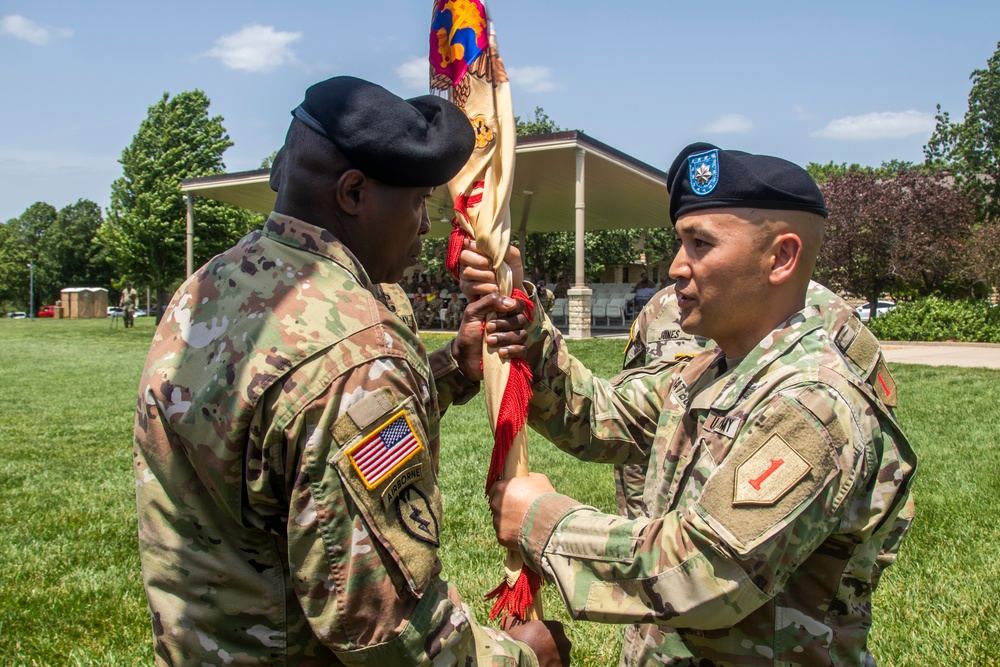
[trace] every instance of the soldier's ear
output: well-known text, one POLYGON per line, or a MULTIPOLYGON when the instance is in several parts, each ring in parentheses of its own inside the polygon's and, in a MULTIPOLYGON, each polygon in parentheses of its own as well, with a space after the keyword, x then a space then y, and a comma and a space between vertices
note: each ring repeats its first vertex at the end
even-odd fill
POLYGON ((371 188, 372 182, 368 180, 362 172, 356 169, 349 169, 342 174, 337 181, 335 194, 338 207, 346 214, 350 216, 359 217, 363 214, 366 202, 371 193, 366 192, 371 188))

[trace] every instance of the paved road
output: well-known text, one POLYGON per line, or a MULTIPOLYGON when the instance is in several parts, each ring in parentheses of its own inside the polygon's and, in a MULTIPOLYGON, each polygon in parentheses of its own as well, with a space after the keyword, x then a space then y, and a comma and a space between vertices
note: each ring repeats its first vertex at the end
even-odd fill
MULTIPOLYGON (((976 367, 994 369, 1000 369, 1000 344, 972 343, 889 342, 883 342, 882 346, 888 361, 898 363, 920 364, 938 366, 976 367)), ((599 338, 613 338, 626 339, 628 334, 619 330, 598 330, 593 331, 593 336, 599 338)))
POLYGON ((1000 344, 954 343, 882 342, 882 346, 888 361, 900 363, 922 364, 936 366, 977 367, 995 369, 1000 369, 1000 344))

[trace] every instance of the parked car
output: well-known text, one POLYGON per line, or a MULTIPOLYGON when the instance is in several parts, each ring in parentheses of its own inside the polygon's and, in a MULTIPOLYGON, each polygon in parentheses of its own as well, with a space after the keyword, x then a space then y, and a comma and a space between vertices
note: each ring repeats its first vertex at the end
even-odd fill
POLYGON ((143 309, 139 308, 136 308, 134 312, 134 316, 137 317, 147 316, 147 312, 143 309))
MULTIPOLYGON (((895 308, 895 303, 890 301, 880 301, 877 302, 875 314, 877 318, 883 316, 895 308)), ((870 304, 866 303, 856 309, 857 312, 862 322, 867 322, 871 319, 870 304)))
POLYGON ((107 317, 121 317, 123 314, 123 308, 116 306, 107 306, 107 317))
POLYGON ((27 318, 27 313, 20 311, 15 311, 7 313, 7 317, 13 319, 23 319, 27 318))
POLYGON ((56 308, 53 304, 48 306, 44 306, 37 314, 37 318, 54 318, 56 313, 56 308))

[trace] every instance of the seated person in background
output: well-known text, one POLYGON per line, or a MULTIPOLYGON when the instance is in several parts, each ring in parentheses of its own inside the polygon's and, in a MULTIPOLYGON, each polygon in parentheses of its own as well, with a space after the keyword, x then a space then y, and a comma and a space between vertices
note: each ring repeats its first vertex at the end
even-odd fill
POLYGON ((635 297, 629 301, 630 309, 630 313, 635 313, 641 310, 650 300, 656 293, 656 290, 651 281, 647 281, 647 286, 638 287, 635 291, 635 297))
POLYGON ((440 309, 444 307, 444 302, 436 291, 427 296, 423 318, 418 320, 421 329, 439 328, 440 324, 440 309))
POLYGON ((559 279, 554 287, 553 291, 555 298, 565 298, 568 296, 569 282, 564 275, 560 275, 559 279))
POLYGON ((465 303, 459 298, 459 292, 452 292, 447 305, 447 313, 446 317, 447 323, 449 329, 456 329, 461 321, 465 307, 465 303))
POLYGON ((554 293, 546 286, 546 282, 544 280, 540 280, 536 286, 539 300, 546 313, 551 313, 556 298, 554 293))
POLYGON ((633 288, 633 292, 637 293, 640 289, 647 288, 655 288, 654 284, 648 278, 647 273, 642 273, 640 279, 633 288))

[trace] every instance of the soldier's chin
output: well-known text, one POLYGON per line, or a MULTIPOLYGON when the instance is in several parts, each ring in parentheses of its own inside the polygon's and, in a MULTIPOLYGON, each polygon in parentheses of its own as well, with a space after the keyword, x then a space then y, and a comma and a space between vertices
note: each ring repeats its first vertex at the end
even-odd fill
POLYGON ((692 311, 682 311, 678 322, 680 327, 683 332, 691 335, 695 335, 699 334, 698 327, 700 323, 700 318, 696 317, 692 311))

